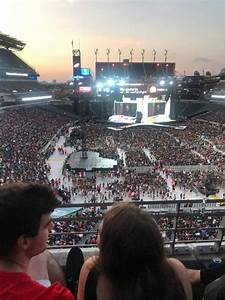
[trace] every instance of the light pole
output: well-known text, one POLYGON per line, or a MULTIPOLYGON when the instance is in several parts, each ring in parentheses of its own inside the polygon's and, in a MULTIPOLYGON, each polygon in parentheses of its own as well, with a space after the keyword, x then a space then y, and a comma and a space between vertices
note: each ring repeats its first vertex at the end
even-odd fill
POLYGON ((141 53, 142 59, 142 63, 144 63, 144 61, 145 49, 142 49, 141 53))
POLYGON ((156 57, 156 53, 157 53, 155 49, 153 49, 152 53, 153 51, 153 60, 155 63, 156 57))
POLYGON ((121 57, 122 53, 121 49, 118 49, 118 50, 119 64, 121 61, 121 57))
POLYGON ((132 64, 133 58, 134 48, 133 50, 133 47, 130 51, 130 60, 132 64))
POLYGON ((164 51, 165 62, 166 64, 167 60, 168 50, 166 48, 164 51))
POLYGON ((107 60, 108 64, 109 62, 110 49, 108 47, 106 50, 107 60))
POLYGON ((99 49, 97 48, 95 49, 94 50, 95 56, 95 60, 97 64, 98 53, 99 49))

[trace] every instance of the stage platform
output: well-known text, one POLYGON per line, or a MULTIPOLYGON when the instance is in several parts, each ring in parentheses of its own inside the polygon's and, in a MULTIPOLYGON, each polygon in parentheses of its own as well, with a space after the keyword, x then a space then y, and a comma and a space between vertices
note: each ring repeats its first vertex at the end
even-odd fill
POLYGON ((100 157, 99 153, 97 152, 91 151, 87 151, 87 159, 81 158, 81 151, 77 151, 79 152, 73 152, 70 156, 67 162, 67 165, 69 165, 71 169, 75 170, 79 170, 92 171, 96 170, 113 169, 116 165, 117 167, 117 160, 106 158, 100 157))

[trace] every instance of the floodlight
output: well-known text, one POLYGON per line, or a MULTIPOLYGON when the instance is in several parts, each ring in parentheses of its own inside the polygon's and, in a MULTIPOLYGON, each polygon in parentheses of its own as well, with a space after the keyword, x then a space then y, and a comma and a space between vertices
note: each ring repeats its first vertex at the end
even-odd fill
POLYGON ((115 81, 113 79, 109 79, 108 81, 107 79, 107 85, 110 86, 114 86, 115 85, 115 81))
POLYGON ((97 82, 96 86, 98 89, 102 89, 103 87, 104 86, 102 82, 97 82))
POLYGON ((173 85, 173 81, 170 81, 169 84, 172 85, 173 85))
POLYGON ((126 84, 125 80, 121 79, 119 82, 119 86, 124 86, 126 84))
POLYGON ((160 86, 164 86, 165 84, 165 80, 161 80, 160 82, 160 86))

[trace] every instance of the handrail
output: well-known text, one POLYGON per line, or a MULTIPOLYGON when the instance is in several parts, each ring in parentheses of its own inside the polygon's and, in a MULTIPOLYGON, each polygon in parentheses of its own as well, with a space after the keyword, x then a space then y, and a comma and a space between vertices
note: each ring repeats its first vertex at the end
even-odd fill
MULTIPOLYGON (((225 203, 225 199, 203 199, 169 200, 158 200, 142 201, 132 201, 133 204, 139 206, 144 209, 155 217, 156 221, 161 217, 170 217, 171 221, 174 220, 172 228, 160 229, 160 232, 171 232, 171 237, 165 239, 164 244, 170 246, 173 254, 176 250, 176 246, 183 244, 187 245, 189 244, 202 245, 212 243, 217 247, 212 247, 210 251, 216 250, 217 252, 221 251, 222 243, 223 245, 225 228, 221 225, 213 227, 207 226, 208 227, 199 226, 183 227, 182 223, 179 226, 179 219, 186 216, 190 217, 203 216, 221 217, 225 216, 225 207, 219 207, 215 204, 225 203), (184 240, 178 239, 177 234, 183 231, 190 232, 202 230, 206 231, 215 231, 217 235, 214 240, 210 237, 204 240, 200 235, 200 238, 184 240), (186 204, 191 204, 192 207, 182 207, 186 204), (194 207, 194 204, 199 204, 199 207, 194 207), (159 204, 160 208, 154 208, 159 204), (216 205, 214 206, 210 206, 211 203, 216 205), (163 207, 164 211, 160 211, 163 207)), ((52 219, 56 222, 63 221, 85 221, 85 220, 97 222, 103 219, 104 211, 109 207, 116 203, 114 202, 99 202, 97 203, 73 203, 60 205, 60 207, 80 207, 86 209, 100 207, 100 214, 96 216, 87 215, 83 216, 79 215, 79 214, 67 217, 52 219)), ((62 236, 80 235, 87 236, 92 234, 97 235, 97 230, 86 231, 82 231, 60 232, 50 233, 50 236, 57 236, 64 235, 62 236)), ((48 248, 55 249, 69 248, 73 245, 55 245, 48 248)), ((96 244, 78 244, 81 248, 96 247, 96 244)))

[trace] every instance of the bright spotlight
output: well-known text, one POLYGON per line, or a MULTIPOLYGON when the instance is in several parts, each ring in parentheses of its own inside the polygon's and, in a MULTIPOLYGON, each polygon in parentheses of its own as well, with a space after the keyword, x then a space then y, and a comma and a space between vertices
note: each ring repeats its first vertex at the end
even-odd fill
POLYGON ((107 85, 110 86, 114 86, 115 85, 115 81, 113 79, 109 79, 108 81, 107 79, 107 85))
POLYGON ((172 85, 173 85, 173 81, 170 81, 169 84, 172 85))
POLYGON ((164 86, 165 84, 165 80, 161 80, 160 82, 160 86, 164 86))
POLYGON ((98 82, 96 85, 96 86, 98 89, 102 89, 104 85, 103 84, 102 82, 98 82))
POLYGON ((124 86, 126 84, 125 80, 121 79, 119 82, 119 86, 124 86))

